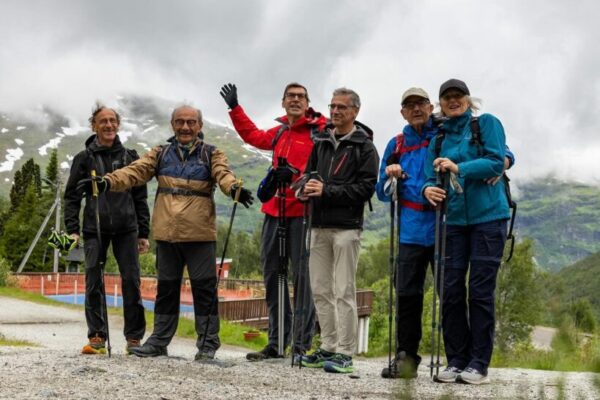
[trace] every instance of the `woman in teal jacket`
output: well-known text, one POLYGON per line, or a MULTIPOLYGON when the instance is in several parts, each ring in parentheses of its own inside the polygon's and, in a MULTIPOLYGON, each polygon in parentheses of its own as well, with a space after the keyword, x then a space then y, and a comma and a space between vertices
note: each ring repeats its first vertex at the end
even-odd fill
POLYGON ((444 200, 448 200, 446 255, 443 288, 443 307, 442 324, 445 349, 448 367, 437 375, 437 382, 461 381, 466 383, 479 384, 487 381, 487 370, 492 355, 495 321, 494 296, 497 272, 500 264, 506 238, 506 222, 509 217, 509 207, 502 179, 489 186, 486 181, 503 173, 505 166, 505 137, 503 127, 497 118, 489 114, 483 114, 473 123, 473 111, 477 110, 471 101, 469 89, 463 81, 452 79, 441 85, 439 96, 442 115, 448 118, 443 127, 444 138, 430 142, 425 168, 427 180, 423 188, 423 195, 433 205, 437 205, 444 200), (458 185, 449 185, 448 192, 436 186, 436 171, 453 174, 458 185), (479 125, 479 140, 473 137, 474 123, 479 125), (466 281, 468 274, 468 296, 466 281))

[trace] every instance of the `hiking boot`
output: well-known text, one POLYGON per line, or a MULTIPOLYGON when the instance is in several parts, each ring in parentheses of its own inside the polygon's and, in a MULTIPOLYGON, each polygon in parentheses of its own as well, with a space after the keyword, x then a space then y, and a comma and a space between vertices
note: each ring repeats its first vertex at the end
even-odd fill
POLYGON ((415 360, 410 356, 406 354, 406 352, 402 351, 392 360, 391 369, 388 367, 384 368, 381 373, 382 378, 393 379, 413 379, 417 377, 417 364, 415 360))
POLYGON ((319 348, 310 355, 302 356, 300 360, 302 366, 310 368, 321 368, 324 366, 325 362, 331 360, 335 354, 324 350, 319 348))
POLYGON ((143 346, 131 348, 131 353, 139 357, 148 357, 167 356, 168 354, 166 346, 159 346, 150 344, 146 342, 143 346))
POLYGON ((278 354, 277 350, 272 347, 268 346, 267 346, 258 352, 255 352, 247 353, 246 358, 247 360, 252 361, 261 361, 267 359, 280 358, 284 358, 278 354))
POLYGON ((462 370, 456 367, 452 366, 448 366, 441 372, 438 375, 434 376, 434 381, 442 383, 454 383, 459 375, 462 371, 462 370))
POLYGON ((199 350, 196 354, 194 360, 197 361, 213 360, 215 357, 215 351, 213 350, 207 350, 201 351, 199 350))
POLYGON ((138 339, 126 339, 126 346, 125 351, 127 355, 131 355, 132 353, 132 348, 142 347, 141 346, 141 341, 138 339))
POLYGON ((488 377, 478 370, 473 368, 467 368, 457 376, 457 382, 461 382, 469 384, 474 384, 476 385, 488 383, 489 381, 488 377))
POLYGON ((96 336, 89 338, 89 343, 83 347, 81 353, 84 354, 92 354, 90 355, 99 354, 106 354, 107 352, 105 343, 105 339, 96 335, 96 336))
POLYGON ((324 363, 323 368, 326 372, 339 373, 352 373, 354 370, 353 366, 352 357, 340 353, 336 353, 332 358, 324 363))

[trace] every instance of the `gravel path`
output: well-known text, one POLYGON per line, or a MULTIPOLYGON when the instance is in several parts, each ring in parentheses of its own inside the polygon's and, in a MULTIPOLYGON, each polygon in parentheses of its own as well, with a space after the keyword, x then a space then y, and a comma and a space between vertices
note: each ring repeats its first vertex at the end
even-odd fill
POLYGON ((8 338, 29 340, 40 347, 0 347, 0 399, 213 399, 474 399, 598 399, 592 380, 594 373, 563 373, 518 369, 490 369, 491 384, 479 386, 431 383, 427 368, 421 367, 418 378, 409 382, 380 379, 379 374, 386 361, 382 359, 358 359, 355 363, 358 379, 351 378, 347 375, 327 374, 320 370, 290 368, 289 360, 254 363, 245 361, 245 349, 223 346, 218 353, 219 359, 235 364, 227 368, 215 365, 200 364, 192 361, 196 350, 194 340, 175 338, 169 348, 170 357, 142 359, 124 354, 124 340, 121 334, 122 322, 119 317, 111 317, 113 355, 111 359, 101 356, 83 356, 78 353, 85 340, 86 328, 82 312, 58 306, 41 305, 0 296, 0 333, 8 338))

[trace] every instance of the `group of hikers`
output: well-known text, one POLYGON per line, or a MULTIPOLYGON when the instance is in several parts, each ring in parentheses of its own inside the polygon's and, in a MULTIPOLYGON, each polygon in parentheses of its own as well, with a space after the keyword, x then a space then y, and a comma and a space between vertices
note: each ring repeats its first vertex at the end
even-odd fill
MULTIPOLYGON (((393 226, 397 224, 397 249, 391 257, 391 275, 395 289, 395 354, 381 374, 385 378, 413 378, 417 376, 425 277, 429 265, 434 266, 435 286, 440 296, 441 328, 448 366, 433 377, 437 382, 463 382, 477 384, 485 382, 492 352, 494 332, 494 289, 506 239, 509 205, 502 176, 514 163, 500 121, 490 114, 474 115, 478 109, 465 82, 453 78, 441 85, 439 92, 440 115, 433 115, 434 106, 426 90, 412 87, 402 94, 400 112, 408 125, 389 141, 380 164, 371 129, 356 119, 361 106, 359 94, 345 87, 334 90, 329 106, 330 119, 312 109, 307 89, 297 82, 286 85, 281 102, 285 115, 277 119, 277 125, 267 130, 258 129, 238 102, 237 86, 228 83, 220 89, 234 127, 244 142, 259 149, 272 151, 272 164, 257 193, 265 215, 262 229, 260 255, 269 316, 268 343, 261 351, 248 353, 246 359, 256 361, 284 357, 289 346, 294 364, 341 374, 354 372, 353 356, 357 348, 358 323, 355 285, 365 205, 376 191, 379 200, 392 203, 393 226), (320 329, 320 346, 310 354, 317 319, 320 329), (294 305, 288 292, 288 276, 292 280, 294 305)), ((142 357, 164 356, 177 328, 183 270, 187 265, 193 298, 198 361, 213 360, 220 345, 216 261, 217 232, 214 193, 217 186, 226 195, 249 208, 255 198, 230 169, 224 152, 204 141, 202 112, 188 104, 176 108, 171 115, 172 138, 141 156, 123 146, 118 135, 121 119, 118 111, 98 104, 89 120, 94 133, 86 142, 86 148, 74 157, 65 193, 65 227, 70 237, 78 241, 83 234, 86 271, 85 312, 89 341, 81 350, 85 355, 110 353, 102 271, 110 243, 121 274, 127 353, 142 357), (142 345, 146 325, 140 290, 140 268, 138 254, 148 251, 150 230, 156 242, 157 291, 153 332, 142 345), (146 183, 156 176, 158 186, 151 224, 147 202, 146 183), (82 198, 86 198, 82 225, 79 219, 82 198)))

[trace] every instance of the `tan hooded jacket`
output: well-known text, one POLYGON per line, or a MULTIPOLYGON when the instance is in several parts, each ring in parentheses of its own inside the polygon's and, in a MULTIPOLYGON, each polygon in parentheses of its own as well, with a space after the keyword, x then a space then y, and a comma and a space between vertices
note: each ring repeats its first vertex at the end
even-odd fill
MULTIPOLYGON (((152 234, 155 240, 173 242, 216 241, 217 237, 215 204, 212 194, 217 184, 225 195, 229 196, 236 178, 229 168, 227 158, 221 150, 215 148, 211 157, 211 169, 212 181, 200 181, 161 175, 157 177, 159 188, 175 188, 210 193, 210 197, 179 195, 157 193, 152 218, 152 234)), ((152 179, 156 174, 157 165, 162 148, 158 145, 139 159, 126 167, 108 174, 104 177, 110 182, 110 191, 124 191, 132 187, 142 185, 152 179)), ((198 139, 191 149, 190 154, 203 142, 198 139)), ((181 155, 177 152, 182 163, 181 155)))

